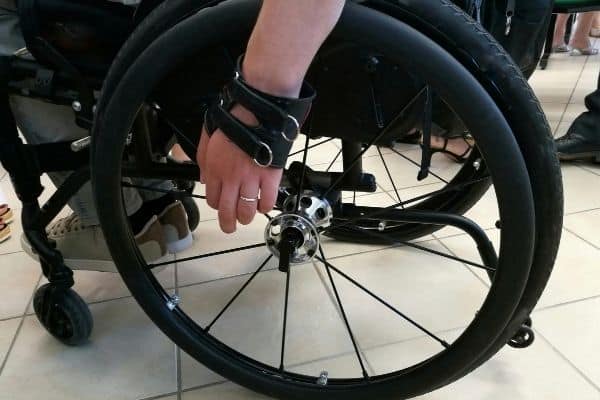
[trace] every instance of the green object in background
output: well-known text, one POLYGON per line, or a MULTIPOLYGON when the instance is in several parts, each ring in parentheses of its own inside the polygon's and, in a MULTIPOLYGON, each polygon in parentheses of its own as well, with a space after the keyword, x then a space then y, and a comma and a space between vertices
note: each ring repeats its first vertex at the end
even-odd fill
POLYGON ((580 12, 591 11, 596 11, 600 10, 600 0, 555 0, 555 7, 554 5, 555 12, 568 13, 580 12))

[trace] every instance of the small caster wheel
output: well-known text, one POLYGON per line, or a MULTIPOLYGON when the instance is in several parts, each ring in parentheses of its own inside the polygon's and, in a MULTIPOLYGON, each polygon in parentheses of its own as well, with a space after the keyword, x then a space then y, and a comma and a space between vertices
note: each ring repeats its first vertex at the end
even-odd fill
POLYGON ((64 344, 71 346, 81 345, 87 341, 93 329, 93 318, 87 305, 76 292, 71 289, 64 290, 56 287, 51 284, 45 284, 36 291, 33 302, 35 313, 38 319, 49 333, 64 344))
POLYGON ((533 330, 528 326, 525 323, 517 332, 513 337, 508 343, 509 346, 517 349, 521 349, 526 348, 532 345, 535 340, 535 334, 533 330))
POLYGON ((200 220, 200 214, 198 206, 194 199, 190 197, 184 197, 181 201, 184 208, 186 212, 188 220, 188 225, 191 232, 195 231, 199 224, 200 220))

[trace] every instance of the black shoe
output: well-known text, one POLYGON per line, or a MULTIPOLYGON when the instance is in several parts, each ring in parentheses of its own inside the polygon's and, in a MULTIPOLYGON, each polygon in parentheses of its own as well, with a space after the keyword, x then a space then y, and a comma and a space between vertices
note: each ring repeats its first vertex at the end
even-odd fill
POLYGON ((591 160, 600 164, 600 131, 579 130, 574 124, 565 136, 558 138, 555 142, 558 156, 560 160, 565 161, 586 160, 591 160))

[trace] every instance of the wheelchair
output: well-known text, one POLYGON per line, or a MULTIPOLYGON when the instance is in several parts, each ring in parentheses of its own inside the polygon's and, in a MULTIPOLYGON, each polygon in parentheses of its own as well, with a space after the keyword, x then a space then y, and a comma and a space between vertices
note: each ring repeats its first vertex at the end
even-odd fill
POLYGON ((535 338, 529 317, 549 279, 559 245, 562 222, 562 191, 560 171, 547 121, 524 77, 497 42, 458 7, 446 0, 372 0, 347 2, 341 19, 314 61, 306 78, 317 90, 316 100, 284 170, 275 211, 238 230, 237 237, 247 245, 230 245, 213 220, 198 224, 196 233, 201 249, 165 262, 147 263, 136 246, 122 201, 122 188, 132 186, 127 177, 177 180, 177 197, 203 202, 202 187, 193 188, 200 175, 196 164, 170 162, 166 152, 175 139, 193 160, 205 112, 231 77, 261 7, 258 0, 176 0, 165 2, 144 2, 135 12, 118 7, 74 6, 75 2, 37 1, 64 19, 67 9, 77 18, 110 21, 115 37, 105 56, 106 68, 60 51, 38 31, 27 42, 37 62, 15 57, 2 64, 6 84, 2 110, 1 159, 23 204, 23 231, 40 256, 42 268, 50 283, 36 294, 36 313, 49 332, 68 345, 86 341, 92 325, 88 307, 72 290, 72 274, 45 236, 44 228, 82 184, 91 178, 104 234, 119 272, 136 300, 156 325, 189 355, 216 372, 255 391, 283 399, 317 399, 410 398, 441 388, 472 372, 506 345, 525 348, 535 338), (90 129, 90 139, 62 146, 28 146, 20 142, 5 98, 16 93, 72 106, 78 123, 90 129), (465 164, 436 168, 428 138, 444 114, 451 113, 476 143, 465 164), (41 173, 58 170, 76 171, 42 208, 38 203, 41 173), (491 225, 481 226, 467 215, 492 192, 498 212, 491 225), (470 248, 449 248, 435 236, 450 226, 455 235, 471 238, 470 248), (160 267, 175 267, 180 281, 173 287, 158 280, 153 272, 160 267), (410 147, 401 140, 415 130, 422 132, 423 145, 410 147), (406 259, 406 263, 390 262, 390 253, 406 259), (433 283, 432 275, 441 273, 445 280, 433 283), (460 307, 460 317, 449 316, 460 307), (290 245, 289 234, 299 238, 290 245))

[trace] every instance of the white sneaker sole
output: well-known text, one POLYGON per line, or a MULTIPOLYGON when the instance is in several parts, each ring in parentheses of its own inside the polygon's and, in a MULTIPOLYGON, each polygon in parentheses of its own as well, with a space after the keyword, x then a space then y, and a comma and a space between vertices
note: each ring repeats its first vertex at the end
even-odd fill
POLYGON ((174 226, 170 225, 163 225, 163 230, 168 252, 174 254, 182 252, 186 250, 192 246, 193 240, 192 233, 188 231, 188 234, 183 239, 179 239, 179 235, 177 230, 174 226))
MULTIPOLYGON (((100 272, 118 273, 118 270, 113 261, 103 260, 75 259, 65 258, 64 262, 66 266, 73 270, 93 271, 100 272)), ((33 259, 39 262, 39 257, 36 252, 27 240, 23 234, 20 239, 22 250, 33 259)), ((154 273, 158 273, 167 267, 153 268, 154 273)), ((150 260, 146 262, 156 261, 162 257, 161 255, 154 260, 150 260)))

